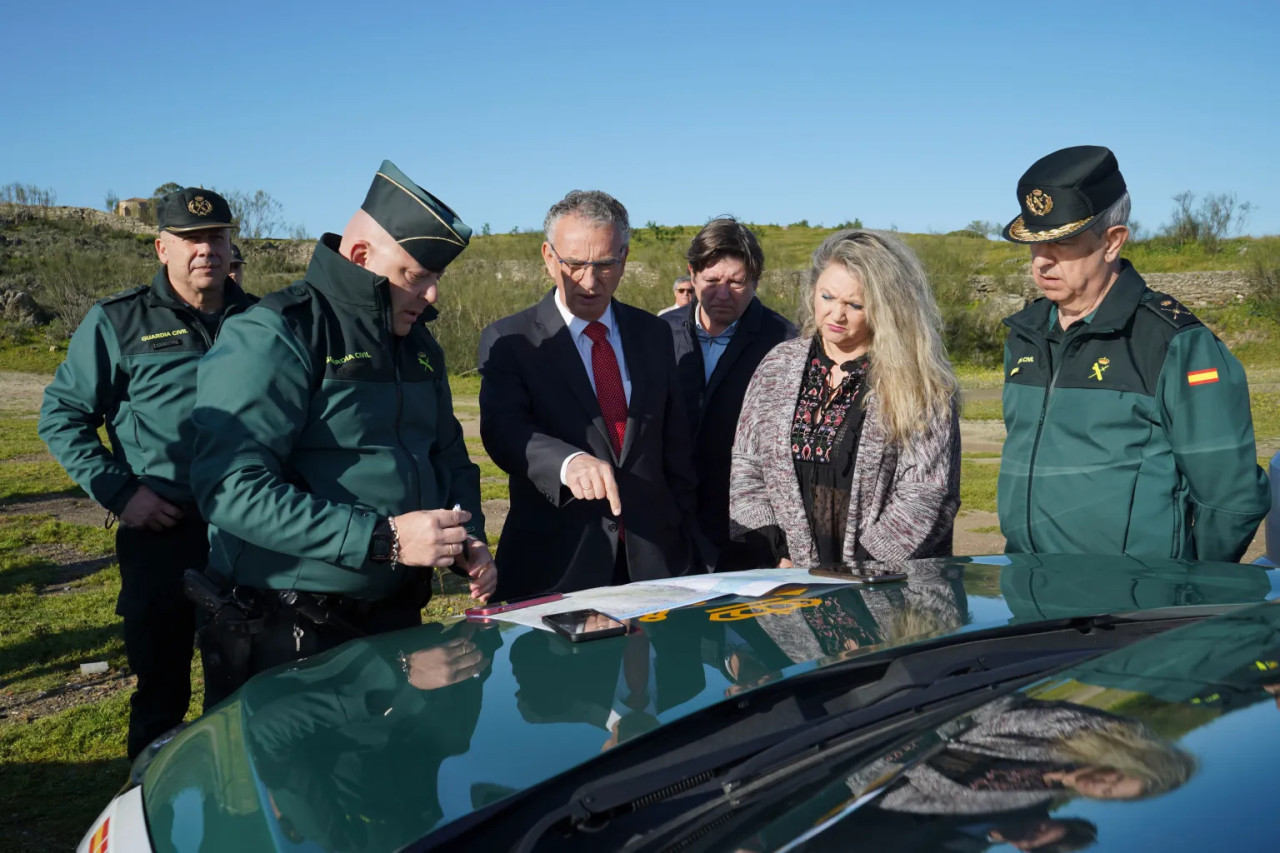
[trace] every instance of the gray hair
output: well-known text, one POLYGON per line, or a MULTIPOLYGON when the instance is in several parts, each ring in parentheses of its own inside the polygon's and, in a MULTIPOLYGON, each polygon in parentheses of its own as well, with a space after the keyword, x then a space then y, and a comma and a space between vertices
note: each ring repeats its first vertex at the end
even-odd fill
POLYGON ((683 275, 677 278, 676 278, 673 284, 673 291, 678 289, 682 283, 691 282, 691 277, 688 275, 683 275))
POLYGON ((602 191, 595 190, 589 191, 573 190, 550 208, 544 220, 544 231, 547 242, 551 243, 554 228, 562 217, 572 214, 593 224, 605 227, 612 227, 621 235, 623 249, 629 246, 629 218, 625 207, 612 196, 602 191))
POLYGON ((1111 227, 1128 224, 1131 211, 1131 199, 1127 190, 1120 198, 1100 214, 1096 222, 1089 229, 1098 235, 1102 235, 1111 227))

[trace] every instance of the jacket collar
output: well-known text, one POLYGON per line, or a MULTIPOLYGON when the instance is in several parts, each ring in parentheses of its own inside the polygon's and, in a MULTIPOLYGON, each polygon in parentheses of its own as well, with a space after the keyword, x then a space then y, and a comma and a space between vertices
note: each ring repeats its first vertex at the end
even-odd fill
MULTIPOLYGON (((1129 261, 1122 259, 1120 273, 1096 310, 1088 331, 1093 334, 1105 334, 1124 327, 1137 308, 1147 288, 1145 282, 1129 261)), ((1005 325, 1040 338, 1048 327, 1053 302, 1046 298, 1040 298, 1027 307, 1004 320, 1005 325)))
MULTIPOLYGON (((162 265, 153 279, 148 297, 151 306, 161 306, 177 309, 195 310, 179 297, 169 280, 166 267, 162 265)), ((254 302, 253 298, 244 292, 229 276, 223 283, 224 309, 246 307, 254 302)))
MULTIPOLYGON (((753 296, 752 300, 736 322, 735 335, 744 330, 754 333, 759 332, 764 318, 764 307, 757 296, 753 296)), ((698 323, 695 313, 699 306, 697 300, 680 309, 681 322, 687 327, 691 334, 696 330, 698 323)))
MULTIPOLYGON (((317 242, 304 279, 332 300, 385 318, 390 306, 390 284, 386 277, 378 275, 346 259, 339 252, 341 236, 326 232, 317 242)), ((418 323, 430 322, 438 316, 438 309, 428 304, 419 317, 418 323)))

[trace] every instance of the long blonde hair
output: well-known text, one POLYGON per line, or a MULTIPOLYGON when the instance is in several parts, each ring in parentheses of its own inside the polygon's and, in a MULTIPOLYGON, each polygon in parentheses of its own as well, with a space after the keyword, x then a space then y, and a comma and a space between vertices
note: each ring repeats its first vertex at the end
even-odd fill
POLYGON ((813 254, 808 282, 801 296, 800 311, 802 335, 815 335, 814 295, 817 278, 833 263, 839 263, 862 284, 864 309, 871 334, 869 389, 878 401, 882 421, 891 440, 902 446, 924 429, 927 422, 949 408, 959 388, 941 337, 941 316, 920 261, 904 243, 887 233, 849 228, 830 235, 813 254))
POLYGON ((1108 768, 1141 782, 1144 790, 1135 799, 1157 796, 1180 787, 1187 782, 1196 770, 1196 761, 1189 753, 1157 737, 1137 721, 1123 720, 1105 728, 1087 730, 1068 737, 1058 745, 1058 751, 1065 757, 1084 766, 1108 768))

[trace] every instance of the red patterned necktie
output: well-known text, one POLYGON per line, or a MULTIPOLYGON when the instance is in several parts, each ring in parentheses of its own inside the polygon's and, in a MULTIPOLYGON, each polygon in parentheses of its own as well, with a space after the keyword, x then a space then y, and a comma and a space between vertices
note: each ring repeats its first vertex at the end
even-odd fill
POLYGON ((607 339, 608 329, 599 321, 588 323, 584 333, 593 341, 591 357, 596 394, 615 455, 620 456, 626 429, 627 401, 615 352, 607 339))

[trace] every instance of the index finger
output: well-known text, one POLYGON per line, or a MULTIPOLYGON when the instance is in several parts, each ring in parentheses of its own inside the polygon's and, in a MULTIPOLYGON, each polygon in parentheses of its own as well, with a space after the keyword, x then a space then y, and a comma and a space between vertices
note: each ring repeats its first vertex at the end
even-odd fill
POLYGON ((451 510, 453 521, 449 526, 456 526, 464 524, 471 519, 471 514, 467 511, 461 508, 460 504, 455 504, 451 510))
POLYGON ((601 474, 611 511, 614 516, 621 516, 622 509, 619 492, 612 468, 608 467, 602 469, 601 474))

